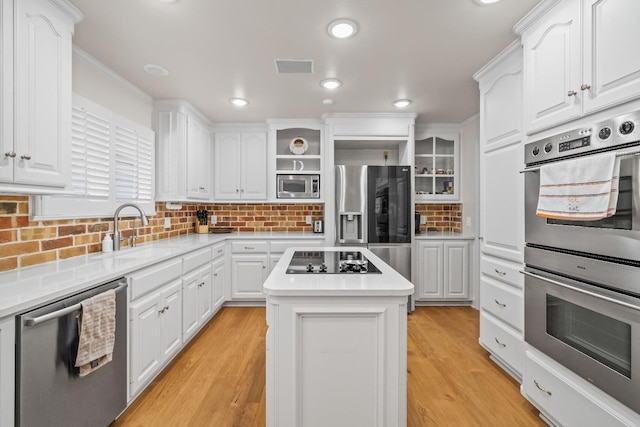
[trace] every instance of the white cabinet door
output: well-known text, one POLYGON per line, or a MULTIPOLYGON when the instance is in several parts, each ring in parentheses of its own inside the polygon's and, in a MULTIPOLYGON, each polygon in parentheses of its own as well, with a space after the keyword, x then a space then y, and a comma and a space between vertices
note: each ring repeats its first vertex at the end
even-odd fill
POLYGON ((165 361, 179 351, 182 346, 182 280, 177 280, 163 288, 162 293, 162 304, 164 304, 160 311, 164 310, 161 314, 161 326, 162 336, 161 345, 162 360, 165 361))
POLYGON ((445 299, 465 299, 469 297, 469 243, 464 240, 459 242, 444 242, 444 285, 445 283, 444 295, 445 299))
POLYGON ((525 92, 528 97, 525 101, 525 116, 528 124, 527 129, 529 133, 546 128, 558 123, 580 117, 582 108, 580 100, 581 71, 580 6, 578 1, 568 1, 558 5, 553 11, 534 24, 523 36, 525 76, 525 92))
POLYGON ((186 167, 187 185, 187 197, 195 199, 209 199, 211 195, 211 138, 209 129, 199 121, 194 119, 189 119, 188 124, 187 153, 187 163, 186 167))
POLYGON ((638 17, 640 17, 640 3, 636 0, 618 0, 612 1, 588 0, 583 2, 583 15, 584 29, 583 33, 584 49, 584 75, 581 84, 587 85, 590 89, 583 90, 585 112, 599 110, 611 105, 624 102, 640 96, 640 56, 638 52, 638 40, 640 40, 640 31, 638 25, 638 17))
POLYGON ((433 299, 441 299, 444 295, 443 282, 444 284, 443 271, 443 246, 441 242, 418 242, 418 282, 416 300, 433 299))
POLYGON ((215 176, 214 189, 215 199, 226 200, 244 199, 249 200, 262 200, 267 198, 266 172, 267 168, 267 152, 266 133, 254 132, 224 132, 215 134, 215 176))
POLYGON ((198 288, 198 308, 199 324, 204 325, 213 312, 212 289, 213 284, 212 281, 212 277, 210 265, 206 265, 200 271, 198 288))
POLYGON ((183 341, 186 342, 197 331, 199 324, 199 317, 198 313, 199 297, 198 293, 199 289, 200 279, 197 271, 184 276, 182 280, 183 284, 182 289, 182 298, 183 302, 182 311, 183 315, 182 322, 182 327, 183 341))
POLYGON ((9 0, 0 0, 0 110, 0 182, 12 182, 13 178, 14 158, 4 153, 10 153, 14 151, 13 136, 13 121, 12 117, 13 103, 13 6, 14 1, 9 0))
POLYGON ((130 395, 133 396, 149 379, 153 377, 162 364, 162 356, 159 350, 159 345, 161 338, 161 327, 160 314, 163 302, 159 291, 146 297, 130 303, 130 395))
POLYGON ((240 180, 241 186, 241 199, 255 200, 266 199, 267 195, 267 151, 266 134, 262 133, 243 133, 240 158, 242 163, 240 170, 241 174, 240 180))
POLYGON ((225 263, 223 258, 212 263, 212 287, 213 287, 212 291, 213 309, 216 310, 224 303, 225 297, 225 263))
POLYGON ((72 38, 73 24, 52 3, 35 0, 20 0, 15 3, 15 36, 14 67, 15 73, 14 148, 15 154, 14 179, 16 183, 63 187, 68 183, 71 151, 71 95, 72 38))
POLYGON ((232 299, 264 299, 265 297, 262 291, 263 284, 266 278, 268 260, 266 255, 244 255, 232 254, 232 299))
POLYGON ((214 183, 214 195, 215 199, 230 200, 240 198, 240 187, 239 176, 240 154, 239 150, 240 140, 240 133, 216 133, 215 136, 214 172, 215 176, 214 183))
POLYGON ((480 222, 481 252, 522 263, 524 258, 524 183, 523 174, 519 173, 523 166, 523 156, 521 140, 517 140, 512 143, 495 148, 491 147, 480 154, 480 222))

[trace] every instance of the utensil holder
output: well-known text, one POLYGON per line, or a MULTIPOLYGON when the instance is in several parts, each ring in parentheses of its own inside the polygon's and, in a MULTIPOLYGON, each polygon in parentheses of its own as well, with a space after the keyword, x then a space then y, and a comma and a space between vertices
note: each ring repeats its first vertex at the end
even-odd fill
POLYGON ((209 232, 209 228, 208 225, 196 225, 196 233, 201 234, 205 234, 209 232))

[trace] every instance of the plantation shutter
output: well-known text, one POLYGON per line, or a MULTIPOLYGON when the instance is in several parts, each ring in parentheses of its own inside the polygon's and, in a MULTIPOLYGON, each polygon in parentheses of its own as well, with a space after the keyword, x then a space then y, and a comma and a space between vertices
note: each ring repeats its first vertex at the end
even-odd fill
POLYGON ((109 144, 110 140, 110 125, 108 120, 81 107, 74 105, 72 109, 71 174, 71 190, 76 197, 88 198, 96 200, 108 200, 110 192, 109 162, 110 156, 109 144))
POLYGON ((153 132, 141 132, 119 124, 114 124, 113 132, 115 147, 115 198, 118 203, 127 202, 151 202, 153 197, 152 191, 153 171, 153 132))

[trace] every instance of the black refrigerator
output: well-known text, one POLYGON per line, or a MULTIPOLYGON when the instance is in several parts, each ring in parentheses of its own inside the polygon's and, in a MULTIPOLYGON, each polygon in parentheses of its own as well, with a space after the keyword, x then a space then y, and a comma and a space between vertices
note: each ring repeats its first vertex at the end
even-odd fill
POLYGON ((407 279, 411 280, 411 240, 412 236, 411 219, 411 178, 409 166, 362 166, 338 165, 335 168, 336 202, 336 245, 364 245, 407 279))

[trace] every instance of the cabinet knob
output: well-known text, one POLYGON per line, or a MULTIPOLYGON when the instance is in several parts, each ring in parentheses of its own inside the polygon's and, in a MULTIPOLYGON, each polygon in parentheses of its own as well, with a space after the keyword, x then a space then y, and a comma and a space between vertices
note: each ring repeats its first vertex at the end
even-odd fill
POLYGON ((9 151, 11 152, 7 152, 6 151, 5 156, 10 158, 14 158, 16 157, 16 153, 13 151, 9 151))
POLYGON ((582 92, 583 91, 591 89, 591 85, 587 84, 582 84, 580 88, 581 88, 582 92))
POLYGON ((244 193, 246 191, 243 189, 241 189, 241 193, 244 193))
POLYGON ((576 96, 577 94, 577 92, 572 90, 569 90, 567 94, 569 97, 576 96))
POLYGON ((237 192, 235 193, 239 193, 239 189, 234 190, 237 192))

